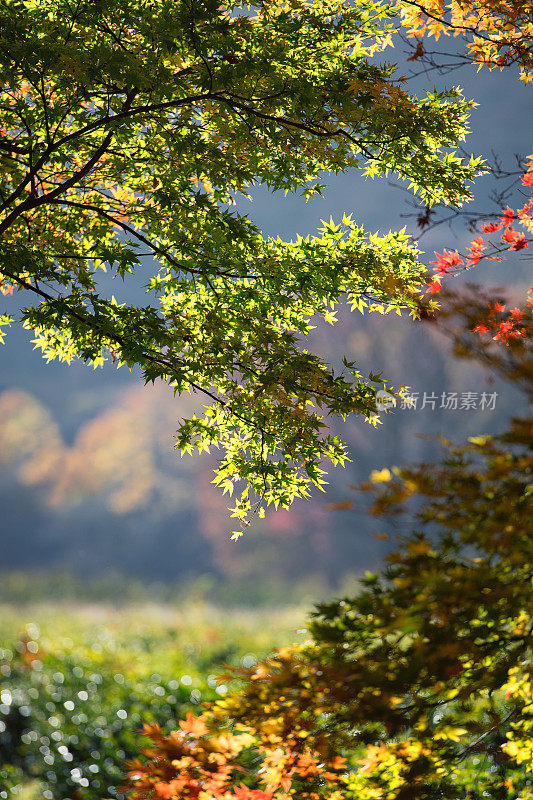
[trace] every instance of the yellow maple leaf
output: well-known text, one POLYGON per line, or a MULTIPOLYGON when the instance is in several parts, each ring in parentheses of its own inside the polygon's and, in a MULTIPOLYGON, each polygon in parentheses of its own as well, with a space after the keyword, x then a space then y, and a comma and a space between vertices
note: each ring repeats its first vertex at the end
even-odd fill
POLYGON ((380 470, 373 470, 371 473, 370 478, 373 483, 382 483, 390 481, 392 477, 391 471, 387 468, 380 470))

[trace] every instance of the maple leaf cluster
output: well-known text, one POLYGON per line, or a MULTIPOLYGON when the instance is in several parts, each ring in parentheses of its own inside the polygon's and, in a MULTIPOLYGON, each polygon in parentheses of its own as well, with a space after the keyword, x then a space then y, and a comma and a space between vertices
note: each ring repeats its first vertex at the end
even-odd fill
MULTIPOLYGON (((442 253, 435 252, 435 260, 430 262, 434 267, 435 274, 427 286, 426 293, 435 294, 441 291, 444 277, 454 277, 466 269, 470 269, 484 259, 502 261, 505 251, 520 251, 527 248, 533 239, 516 230, 515 225, 520 225, 529 233, 533 233, 533 196, 522 207, 515 210, 508 206, 503 210, 495 222, 487 222, 481 225, 482 233, 490 235, 500 231, 499 243, 481 236, 473 239, 464 256, 457 251, 449 252, 445 249, 442 253)), ((501 317, 506 307, 496 301, 488 305, 488 315, 476 324, 472 330, 480 335, 492 332, 495 339, 507 343, 511 340, 526 334, 525 319, 526 312, 516 308, 508 312, 505 318, 501 317)), ((527 164, 528 168, 520 181, 524 187, 533 187, 533 155, 529 155, 527 164)), ((532 307, 531 288, 527 300, 527 306, 532 307)))
MULTIPOLYGON (((491 69, 518 65, 520 81, 526 84, 533 82, 533 3, 529 0, 473 0, 469 3, 462 0, 417 0, 401 0, 400 4, 403 23, 411 37, 431 36, 437 40, 442 36, 464 36, 467 55, 473 64, 491 69)), ((411 60, 422 57, 424 52, 420 42, 411 60)))
POLYGON ((489 314, 474 326, 472 330, 482 336, 488 333, 494 334, 493 339, 508 344, 510 340, 531 334, 531 314, 527 312, 533 307, 533 287, 529 287, 526 309, 515 307, 506 312, 506 305, 497 301, 488 304, 489 314))
MULTIPOLYGON (((260 730, 247 724, 227 725, 227 706, 220 700, 196 719, 190 711, 186 719, 179 722, 180 730, 165 736, 157 725, 144 725, 142 735, 151 740, 151 746, 140 751, 143 757, 129 764, 128 782, 123 788, 130 800, 183 800, 187 798, 202 800, 286 800, 296 795, 307 800, 318 800, 322 795, 318 789, 319 784, 337 782, 345 770, 345 759, 337 756, 325 762, 321 755, 306 745, 304 731, 295 723, 292 734, 286 724, 283 733, 275 719, 264 720, 260 730)), ((265 679, 273 666, 271 661, 254 671, 238 670, 231 677, 241 676, 265 679)), ((292 649, 286 648, 285 656, 278 654, 278 658, 286 658, 292 649)))

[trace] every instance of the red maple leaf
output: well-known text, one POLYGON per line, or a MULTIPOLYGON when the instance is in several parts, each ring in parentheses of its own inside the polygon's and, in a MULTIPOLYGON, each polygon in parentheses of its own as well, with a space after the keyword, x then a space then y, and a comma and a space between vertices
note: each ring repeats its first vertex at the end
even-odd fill
POLYGON ((503 226, 507 226, 511 224, 516 217, 515 213, 509 206, 503 211, 503 215, 500 219, 503 226))
POLYGON ((522 334, 515 329, 512 322, 507 321, 500 323, 497 334, 493 338, 500 341, 505 342, 512 338, 517 338, 522 334))
POLYGON ((482 323, 479 323, 473 328, 473 332, 477 332, 480 336, 488 332, 489 328, 486 324, 482 323))
POLYGON ((435 252, 436 260, 429 263, 436 264, 435 271, 441 275, 449 274, 448 273, 452 267, 464 264, 464 263, 456 249, 455 253, 450 253, 444 249, 443 254, 435 252))
POLYGON ((519 234, 513 229, 509 227, 502 235, 502 241, 504 241, 508 243, 514 242, 519 236, 519 234))
POLYGON ((442 286, 440 278, 435 276, 432 281, 427 288, 426 293, 432 294, 440 292, 442 286))
POLYGON ((505 309, 506 305, 501 303, 497 301, 492 304, 491 310, 491 314, 502 313, 505 309))
POLYGON ((517 251, 528 247, 528 241, 522 233, 517 238, 513 243, 510 248, 510 250, 517 251))
POLYGON ((522 178, 521 176, 521 181, 524 186, 532 186, 533 188, 533 171, 526 173, 522 178))
POLYGON ((473 241, 469 249, 470 257, 466 263, 466 266, 469 267, 473 266, 479 262, 486 247, 482 237, 479 237, 473 241))
POLYGON ((489 233, 500 230, 502 227, 502 225, 498 223, 486 223, 482 225, 482 230, 485 232, 489 233))
POLYGON ((516 323, 517 322, 521 322, 524 316, 524 314, 519 308, 515 308, 510 311, 510 315, 509 318, 512 322, 516 323))

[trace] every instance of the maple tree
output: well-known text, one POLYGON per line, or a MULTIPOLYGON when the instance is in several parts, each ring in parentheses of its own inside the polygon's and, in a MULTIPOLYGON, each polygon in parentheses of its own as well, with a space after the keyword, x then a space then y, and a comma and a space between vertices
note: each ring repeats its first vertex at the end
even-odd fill
MULTIPOLYGON (((3 294, 16 289, 30 298, 19 316, 47 360, 78 358, 97 367, 109 358, 119 365, 140 366, 146 381, 165 380, 176 392, 195 391, 207 398, 206 414, 181 421, 176 444, 183 452, 217 446, 224 451, 214 480, 226 493, 240 487, 232 513, 239 521, 238 537, 252 508, 262 514, 269 503, 284 506, 322 483, 323 464, 347 459, 342 441, 327 434, 322 416, 357 414, 376 422, 376 392, 385 383, 377 376, 364 377, 351 362, 341 374, 301 347, 313 318, 334 322, 334 305, 343 299, 361 309, 418 313, 418 298, 426 286, 426 270, 404 232, 370 236, 349 217, 325 224, 315 237, 288 242, 264 237, 251 219, 235 210, 234 202, 257 184, 309 197, 323 190, 322 175, 358 167, 366 177, 395 172, 427 203, 441 201, 456 205, 469 196, 467 186, 478 165, 474 159, 463 161, 451 150, 465 134, 469 104, 457 88, 417 97, 407 91, 391 65, 378 66, 371 58, 390 43, 397 7, 369 0, 346 6, 341 0, 262 0, 248 4, 159 0, 7 0, 0 7, 0 161, 0 245, 3 294), (119 292, 120 279, 147 287, 148 301, 137 304, 108 296, 110 277, 119 292)), ((11 324, 15 314, 3 313, 1 324, 11 324)))
MULTIPOLYGON (((371 483, 360 488, 372 492, 371 514, 398 518, 410 510, 409 529, 387 558, 387 569, 380 575, 367 575, 365 589, 358 595, 319 605, 309 624, 310 639, 302 645, 285 648, 250 669, 235 670, 222 678, 240 681, 233 693, 208 707, 199 719, 189 715, 169 737, 153 725, 143 731, 153 742, 131 766, 126 791, 130 800, 193 798, 238 800, 348 800, 458 798, 533 798, 533 752, 533 610, 531 605, 533 429, 530 415, 514 419, 508 431, 498 436, 476 436, 460 447, 441 439, 444 455, 439 463, 376 472, 371 483)), ((454 329, 457 351, 489 365, 530 400, 533 394, 533 364, 531 346, 531 310, 522 309, 529 335, 512 340, 507 347, 500 341, 482 341, 466 333, 474 316, 484 312, 484 293, 473 291, 452 303, 443 316, 454 329)))

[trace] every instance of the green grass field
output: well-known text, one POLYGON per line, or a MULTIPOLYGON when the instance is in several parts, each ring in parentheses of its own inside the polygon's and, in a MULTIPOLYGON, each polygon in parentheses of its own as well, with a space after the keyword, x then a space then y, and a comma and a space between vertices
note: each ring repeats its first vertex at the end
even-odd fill
POLYGON ((0 606, 0 645, 5 647, 22 636, 37 637, 42 652, 86 654, 97 660, 115 660, 128 670, 142 676, 155 671, 179 671, 186 668, 201 677, 207 667, 216 666, 249 654, 259 657, 280 646, 302 639, 307 610, 302 607, 291 607, 270 609, 218 608, 205 604, 175 606, 158 604, 117 608, 106 604, 80 604, 42 604, 19 607, 6 604, 0 606))
POLYGON ((104 796, 121 798, 119 788, 126 759, 135 755, 142 743, 138 730, 143 722, 156 722, 170 730, 189 709, 199 711, 203 702, 224 694, 228 687, 217 684, 216 675, 228 664, 250 666, 277 647, 306 639, 305 620, 307 609, 296 607, 269 609, 218 608, 204 604, 123 606, 119 608, 103 604, 41 604, 0 606, 0 800, 99 800, 104 796))

